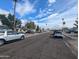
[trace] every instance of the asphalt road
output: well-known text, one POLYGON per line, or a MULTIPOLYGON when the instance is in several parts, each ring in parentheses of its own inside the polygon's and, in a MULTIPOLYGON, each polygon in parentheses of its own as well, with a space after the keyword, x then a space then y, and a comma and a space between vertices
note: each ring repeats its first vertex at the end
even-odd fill
POLYGON ((62 39, 54 38, 50 38, 50 33, 45 33, 43 34, 42 34, 35 36, 27 38, 28 39, 18 41, 11 43, 5 45, 0 47, 0 59, 77 59, 77 57, 73 54, 72 53, 70 49, 65 45, 63 40, 62 39))

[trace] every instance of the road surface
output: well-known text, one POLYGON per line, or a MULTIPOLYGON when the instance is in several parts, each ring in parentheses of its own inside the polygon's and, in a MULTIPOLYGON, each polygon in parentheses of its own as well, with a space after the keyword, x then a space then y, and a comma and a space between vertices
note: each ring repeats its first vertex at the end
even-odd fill
POLYGON ((77 57, 73 54, 72 54, 71 50, 67 47, 62 39, 52 38, 50 38, 50 33, 46 33, 42 34, 30 37, 24 40, 17 41, 12 43, 6 44, 5 45, 0 47, 0 59, 77 59, 77 57))

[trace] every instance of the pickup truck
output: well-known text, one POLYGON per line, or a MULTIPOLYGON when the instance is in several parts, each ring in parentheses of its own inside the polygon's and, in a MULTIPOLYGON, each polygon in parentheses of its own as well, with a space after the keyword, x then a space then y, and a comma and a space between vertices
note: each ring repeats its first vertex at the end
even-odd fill
POLYGON ((11 30, 0 30, 0 45, 3 45, 5 42, 17 39, 25 39, 25 35, 23 33, 19 33, 11 30))

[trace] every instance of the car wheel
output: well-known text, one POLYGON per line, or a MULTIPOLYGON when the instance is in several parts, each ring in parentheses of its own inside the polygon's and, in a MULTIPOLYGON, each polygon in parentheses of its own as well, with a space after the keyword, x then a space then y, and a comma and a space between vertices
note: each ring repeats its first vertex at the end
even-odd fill
POLYGON ((0 46, 4 44, 4 40, 0 40, 0 46))
POLYGON ((26 38, 24 37, 23 35, 21 38, 22 40, 26 38))

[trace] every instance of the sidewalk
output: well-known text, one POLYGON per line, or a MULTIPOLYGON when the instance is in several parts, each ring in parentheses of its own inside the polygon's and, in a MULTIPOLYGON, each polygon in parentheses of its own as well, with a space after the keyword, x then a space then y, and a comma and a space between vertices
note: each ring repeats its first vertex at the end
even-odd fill
POLYGON ((68 39, 65 40, 65 44, 72 50, 72 54, 73 52, 77 57, 78 53, 78 38, 77 34, 71 34, 73 33, 69 34, 64 33, 64 34, 68 39))

